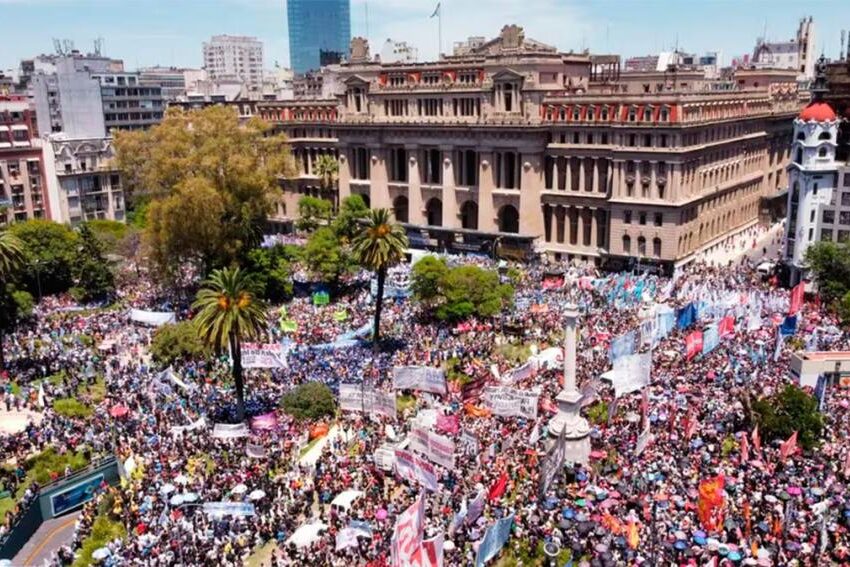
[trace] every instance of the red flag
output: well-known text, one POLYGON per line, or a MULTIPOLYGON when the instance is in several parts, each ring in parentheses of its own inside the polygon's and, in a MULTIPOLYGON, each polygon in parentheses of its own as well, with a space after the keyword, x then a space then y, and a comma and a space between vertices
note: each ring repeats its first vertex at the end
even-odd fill
POLYGON ((783 462, 789 456, 795 452, 797 448, 797 438, 798 434, 796 431, 784 442, 783 442, 780 448, 780 455, 783 462))
POLYGON ((739 451, 740 449, 740 459, 741 463, 745 463, 749 461, 749 444, 746 433, 741 435, 739 451))
POLYGON ((735 320, 733 316, 726 316, 720 320, 718 328, 720 338, 725 337, 734 333, 735 325, 735 320))
POLYGON ((703 344, 703 333, 700 331, 694 331, 686 336, 686 360, 690 360, 702 352, 703 344))
POLYGON ((699 424, 697 419, 692 415, 687 418, 687 422, 685 430, 685 436, 687 440, 691 439, 695 433, 699 424))
POLYGON ((758 429, 758 425, 756 425, 752 433, 752 439, 753 445, 757 453, 761 453, 761 444, 760 437, 758 429))
POLYGON ((791 292, 790 303, 788 315, 794 315, 799 311, 803 304, 804 298, 804 291, 805 284, 801 281, 798 285, 793 288, 791 292))
POLYGON ((497 480, 491 487, 488 494, 488 499, 491 501, 496 501, 500 499, 504 494, 506 490, 508 481, 508 477, 507 473, 503 471, 500 476, 497 480))

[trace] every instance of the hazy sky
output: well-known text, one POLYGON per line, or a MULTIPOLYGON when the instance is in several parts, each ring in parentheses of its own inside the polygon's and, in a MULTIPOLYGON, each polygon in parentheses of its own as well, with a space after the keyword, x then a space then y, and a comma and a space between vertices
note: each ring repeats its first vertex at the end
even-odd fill
MULTIPOLYGON (((588 48, 595 53, 611 52, 627 56, 648 54, 672 48, 677 42, 682 49, 695 52, 720 50, 725 64, 734 56, 752 51, 755 39, 766 31, 769 39, 785 40, 795 36, 798 19, 807 14, 815 18, 817 53, 823 49, 829 58, 838 56, 841 26, 850 28, 849 0, 611 0, 442 0, 443 51, 450 51, 452 43, 474 34, 493 38, 505 23, 517 23, 525 28, 526 36, 554 45, 563 50, 588 48)), ((127 68, 157 64, 193 67, 201 66, 201 43, 214 34, 254 35, 264 41, 266 66, 289 64, 285 0, 0 0, 0 21, 5 22, 0 53, 0 69, 16 67, 20 59, 53 50, 52 38, 70 38, 81 51, 90 51, 94 38, 103 37, 105 55, 124 59, 127 68)), ((437 18, 429 19, 438 0, 351 0, 352 35, 367 35, 375 53, 387 38, 406 40, 420 49, 420 60, 433 58, 437 54, 438 35, 437 18)))

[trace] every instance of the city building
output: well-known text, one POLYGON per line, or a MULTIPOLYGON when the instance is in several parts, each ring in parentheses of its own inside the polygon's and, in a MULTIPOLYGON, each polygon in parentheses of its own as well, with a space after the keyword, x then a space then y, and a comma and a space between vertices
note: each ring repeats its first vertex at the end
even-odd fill
POLYGON ((42 142, 37 136, 36 114, 32 106, 23 95, 1 95, 0 100, 0 227, 6 226, 9 222, 40 218, 51 218, 50 210, 46 192, 46 180, 42 155, 42 142))
POLYGON ((287 10, 290 59, 290 66, 295 73, 300 75, 317 70, 323 65, 339 63, 346 54, 351 37, 350 8, 350 0, 286 0, 287 10))
POLYGON ((735 234, 756 224, 765 202, 784 190, 792 122, 803 104, 796 86, 738 89, 733 82, 723 82, 720 89, 704 79, 684 81, 674 73, 648 79, 620 72, 619 57, 568 53, 527 38, 520 26, 505 26, 497 38, 461 48, 435 62, 383 64, 370 57, 367 40, 354 38, 348 60, 339 67, 335 98, 258 104, 258 112, 288 135, 301 173, 286 182, 278 216, 291 219, 296 215, 299 195, 316 193, 320 187, 311 166, 320 154, 339 155, 339 199, 358 193, 373 207, 391 208, 407 230, 412 246, 527 256, 539 253, 616 269, 637 264, 643 269, 669 272, 726 243, 735 234))
POLYGON ((817 65, 817 74, 811 90, 813 98, 794 121, 794 138, 791 146, 792 158, 787 167, 789 185, 785 239, 786 245, 785 260, 790 270, 790 281, 792 285, 797 283, 806 275, 805 254, 809 246, 817 241, 842 241, 850 238, 850 166, 838 162, 836 158, 839 124, 841 120, 829 103, 824 101, 824 95, 827 91, 825 62, 822 58, 817 65))
POLYGON ((252 90, 261 90, 263 79, 263 43, 254 37, 222 35, 217 35, 212 37, 210 41, 203 44, 203 55, 204 67, 211 80, 237 80, 243 82, 252 90))
POLYGON ((129 130, 144 129, 159 123, 163 119, 165 107, 162 94, 162 87, 157 84, 142 85, 139 73, 116 73, 93 74, 92 78, 100 81, 101 89, 102 110, 105 128, 108 133, 118 130, 129 130))
POLYGON ((813 19, 811 17, 801 19, 798 28, 796 38, 781 42, 770 42, 763 38, 758 38, 750 62, 753 67, 760 68, 793 69, 798 73, 799 80, 812 80, 814 76, 815 57, 815 27, 813 19))
POLYGON ((93 76, 93 72, 108 72, 109 66, 99 59, 90 62, 95 64, 90 67, 85 59, 74 57, 59 57, 52 60, 30 77, 30 89, 35 105, 38 118, 39 136, 62 132, 69 136, 80 137, 103 137, 106 131, 100 81, 93 76))
POLYGON ((125 205, 120 173, 114 163, 114 149, 111 137, 71 138, 61 134, 50 135, 44 147, 44 158, 48 184, 47 192, 49 196, 53 220, 74 225, 90 220, 101 219, 125 221, 125 205))
POLYGON ((206 70, 183 68, 155 66, 141 69, 138 74, 139 85, 143 87, 160 87, 163 100, 175 100, 185 95, 187 91, 191 90, 198 81, 207 79, 206 70))
POLYGON ((388 38, 381 49, 380 54, 380 61, 383 63, 413 63, 418 61, 418 49, 410 45, 404 41, 395 41, 388 38))

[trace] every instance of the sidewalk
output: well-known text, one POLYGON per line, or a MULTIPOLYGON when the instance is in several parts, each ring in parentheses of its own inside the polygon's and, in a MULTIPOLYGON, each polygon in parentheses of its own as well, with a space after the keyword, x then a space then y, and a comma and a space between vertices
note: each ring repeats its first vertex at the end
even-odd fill
POLYGON ((299 464, 312 467, 314 466, 320 457, 322 452, 329 441, 339 435, 340 431, 338 426, 336 424, 330 428, 327 435, 321 438, 313 447, 299 459, 299 464))
POLYGON ((75 524, 81 512, 77 512, 45 521, 11 562, 15 567, 22 566, 40 566, 45 564, 50 558, 52 554, 62 546, 68 544, 73 536, 75 524))

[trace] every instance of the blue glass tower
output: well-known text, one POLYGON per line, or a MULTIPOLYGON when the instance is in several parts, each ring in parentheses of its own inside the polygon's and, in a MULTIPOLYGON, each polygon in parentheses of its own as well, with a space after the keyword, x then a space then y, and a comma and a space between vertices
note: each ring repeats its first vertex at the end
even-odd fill
POLYGON ((318 69, 322 65, 336 62, 347 55, 351 38, 350 17, 350 0, 287 0, 289 42, 291 67, 297 74, 318 69))

